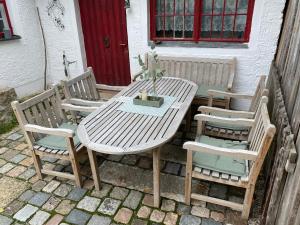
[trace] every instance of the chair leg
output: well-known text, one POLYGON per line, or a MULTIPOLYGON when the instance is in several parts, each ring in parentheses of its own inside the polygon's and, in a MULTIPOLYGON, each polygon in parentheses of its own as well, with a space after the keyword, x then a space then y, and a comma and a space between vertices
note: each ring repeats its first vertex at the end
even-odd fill
POLYGON ((82 181, 80 171, 80 166, 78 160, 77 161, 75 155, 74 157, 70 156, 71 165, 72 167, 75 178, 75 182, 77 187, 82 187, 82 181))
POLYGON ((95 190, 100 191, 101 187, 100 182, 99 169, 97 163, 96 153, 93 151, 89 149, 87 149, 90 163, 91 168, 92 172, 93 180, 94 180, 95 190))
POLYGON ((244 219, 248 219, 249 217, 250 211, 252 204, 253 197, 255 188, 255 185, 251 184, 249 188, 246 189, 245 197, 243 205, 242 218, 244 219))
POLYGON ((33 160, 37 175, 39 179, 43 179, 43 176, 41 172, 42 166, 41 160, 39 155, 36 154, 34 150, 33 149, 32 154, 33 160))
POLYGON ((191 201, 191 196, 192 178, 192 152, 191 150, 187 150, 187 157, 186 170, 185 187, 185 201, 186 205, 190 205, 191 201))

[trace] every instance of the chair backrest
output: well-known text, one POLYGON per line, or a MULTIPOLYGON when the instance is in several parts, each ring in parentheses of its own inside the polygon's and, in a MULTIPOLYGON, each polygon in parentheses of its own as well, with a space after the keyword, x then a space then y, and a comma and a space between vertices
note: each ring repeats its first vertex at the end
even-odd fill
POLYGON ((21 103, 17 101, 12 102, 12 108, 13 108, 21 128, 26 124, 30 124, 53 128, 56 128, 64 122, 66 121, 66 117, 61 107, 61 98, 58 91, 56 85, 55 87, 40 94, 32 98, 21 103))
MULTIPOLYGON (((222 59, 207 58, 193 57, 183 57, 163 56, 159 56, 159 63, 160 67, 166 71, 164 76, 183 78, 194 82, 198 85, 204 85, 213 87, 216 86, 223 87, 229 91, 232 87, 236 69, 236 58, 222 59)), ((147 53, 145 57, 146 66, 149 66, 150 61, 147 53)))
POLYGON ((258 156, 256 160, 250 163, 251 167, 250 168, 250 172, 249 179, 254 179, 253 181, 257 180, 258 175, 271 144, 276 131, 275 125, 271 124, 268 112, 266 100, 264 100, 267 96, 263 96, 254 119, 254 125, 251 130, 249 134, 248 140, 250 144, 249 145, 249 150, 257 152, 258 156))
POLYGON ((266 76, 264 75, 260 77, 255 93, 250 105, 249 111, 252 112, 256 112, 259 106, 262 96, 268 96, 269 91, 266 88, 266 76))
POLYGON ((96 82, 93 71, 91 67, 89 67, 86 72, 81 75, 77 76, 76 78, 66 81, 62 81, 62 84, 64 91, 66 99, 76 98, 81 99, 95 101, 99 100, 100 98, 99 94, 96 88, 96 82))

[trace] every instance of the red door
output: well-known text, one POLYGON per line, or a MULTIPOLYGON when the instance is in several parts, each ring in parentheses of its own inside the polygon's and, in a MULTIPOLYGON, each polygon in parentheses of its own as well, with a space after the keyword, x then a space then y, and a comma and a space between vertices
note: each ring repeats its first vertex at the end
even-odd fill
POLYGON ((126 21, 126 17, 125 0, 79 0, 80 9, 82 26, 84 37, 85 47, 87 59, 87 64, 93 68, 97 82, 102 84, 115 85, 128 85, 130 82, 130 73, 129 60, 128 45, 126 21))

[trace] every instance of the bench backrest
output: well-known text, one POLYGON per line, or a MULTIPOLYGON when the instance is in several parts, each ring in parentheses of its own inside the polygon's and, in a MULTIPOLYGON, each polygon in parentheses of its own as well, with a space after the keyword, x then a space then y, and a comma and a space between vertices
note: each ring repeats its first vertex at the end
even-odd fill
POLYGON ((260 77, 259 82, 256 89, 255 93, 250 105, 249 111, 254 112, 256 112, 259 106, 262 96, 268 96, 268 89, 266 89, 266 76, 264 75, 260 77))
POLYGON ((81 99, 93 101, 96 101, 100 99, 99 93, 98 92, 96 88, 96 82, 93 71, 91 67, 89 67, 86 72, 81 75, 77 76, 77 77, 67 81, 62 81, 62 84, 64 91, 66 99, 76 98, 81 99))
MULTIPOLYGON (((224 59, 205 58, 191 57, 183 57, 163 56, 159 56, 159 61, 160 67, 166 71, 164 76, 176 77, 183 78, 194 82, 198 85, 205 85, 213 87, 216 86, 223 87, 229 90, 232 88, 234 78, 236 69, 236 58, 224 59)), ((148 66, 149 61, 148 58, 148 54, 146 54, 145 57, 146 66, 148 66)))

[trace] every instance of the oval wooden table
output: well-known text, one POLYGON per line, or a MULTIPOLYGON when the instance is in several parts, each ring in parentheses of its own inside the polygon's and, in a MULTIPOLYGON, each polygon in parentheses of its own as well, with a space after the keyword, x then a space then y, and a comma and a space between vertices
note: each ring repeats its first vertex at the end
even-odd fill
POLYGON ((110 154, 136 154, 148 151, 153 151, 153 178, 154 206, 159 208, 160 200, 160 147, 165 143, 171 140, 175 134, 186 114, 197 91, 198 86, 194 83, 183 79, 173 78, 161 78, 157 83, 157 93, 160 95, 171 96, 177 98, 162 117, 126 112, 118 110, 121 105, 124 104, 124 100, 136 96, 141 89, 151 89, 152 85, 152 81, 138 81, 131 84, 95 111, 86 117, 79 125, 77 133, 81 143, 87 147, 94 181, 96 190, 100 190, 100 183, 99 170, 97 166, 96 156, 96 152, 110 154))

